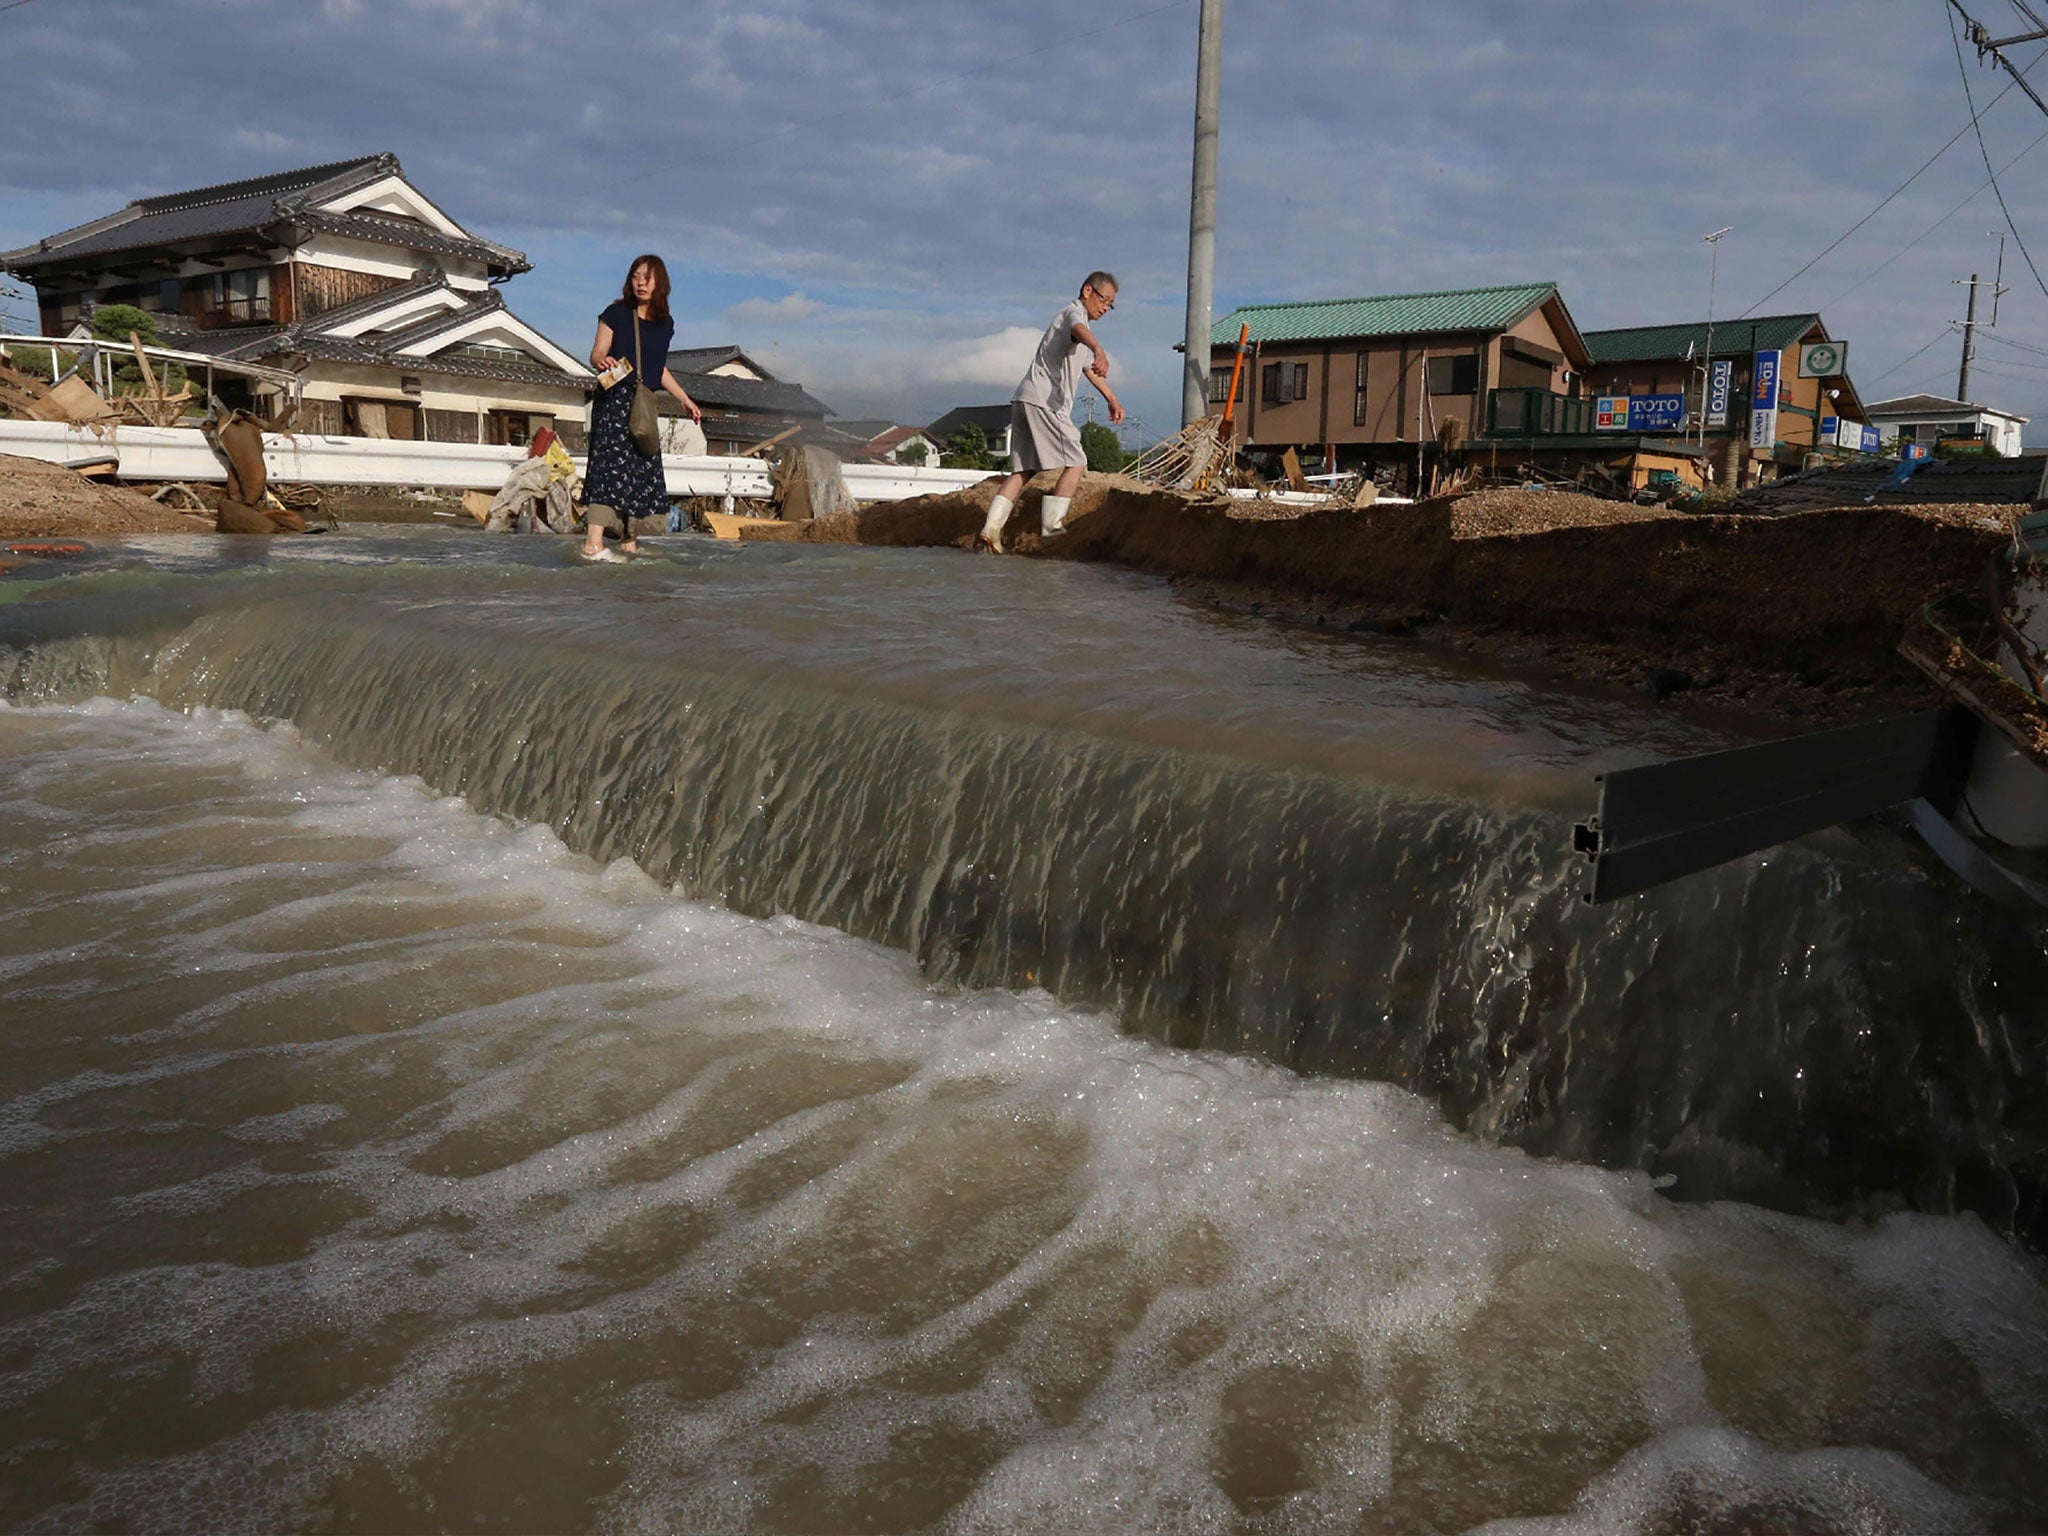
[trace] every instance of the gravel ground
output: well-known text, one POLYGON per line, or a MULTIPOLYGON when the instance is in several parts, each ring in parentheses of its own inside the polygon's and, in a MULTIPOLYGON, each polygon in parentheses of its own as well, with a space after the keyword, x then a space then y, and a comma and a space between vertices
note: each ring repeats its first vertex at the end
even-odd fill
POLYGON ((141 533, 212 531, 213 519, 184 514, 155 503, 142 494, 114 485, 101 485, 72 470, 31 458, 0 454, 0 538, 59 536, 89 538, 141 533))

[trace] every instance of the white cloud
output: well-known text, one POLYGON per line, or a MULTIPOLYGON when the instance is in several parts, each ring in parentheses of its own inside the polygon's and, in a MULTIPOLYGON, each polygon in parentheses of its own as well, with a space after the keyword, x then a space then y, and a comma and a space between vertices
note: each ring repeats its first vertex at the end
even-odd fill
POLYGON ((741 327, 776 325, 803 321, 821 309, 821 305, 799 291, 778 300, 751 298, 735 303, 726 309, 724 317, 728 324, 741 327))
POLYGON ((1021 326, 1009 326, 993 334, 941 346, 921 355, 914 354, 910 360, 919 378, 933 384, 1012 388, 1029 366, 1043 331, 1021 326))

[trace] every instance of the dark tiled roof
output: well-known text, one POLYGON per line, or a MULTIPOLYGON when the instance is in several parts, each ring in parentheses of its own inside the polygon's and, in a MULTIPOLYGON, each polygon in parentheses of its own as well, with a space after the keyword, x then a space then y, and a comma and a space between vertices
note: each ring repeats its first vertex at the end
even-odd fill
MULTIPOLYGON (((1706 321, 1588 331, 1583 336, 1595 364, 1683 359, 1690 353, 1696 357, 1706 355, 1706 321)), ((1713 337, 1714 354, 1723 357, 1762 350, 1781 349, 1794 345, 1822 322, 1817 313, 1715 321, 1713 337)))
POLYGON ((1005 403, 1000 405, 955 407, 928 427, 927 431, 934 439, 943 443, 964 426, 971 423, 979 427, 986 438, 995 439, 1008 427, 1011 416, 1011 404, 1005 403))
POLYGON ((1795 511, 1824 506, 1925 504, 1929 503, 2007 505, 2028 503, 2041 483, 2047 460, 2037 454, 2009 459, 1926 461, 1897 489, 1885 489, 1898 465, 1865 461, 1787 476, 1742 493, 1733 504, 1748 511, 1795 511))
POLYGON ((386 153, 136 200, 114 213, 53 235, 30 247, 0 254, 0 263, 21 271, 65 262, 262 230, 289 222, 355 238, 478 260, 509 274, 530 269, 523 254, 487 241, 452 237, 423 224, 355 209, 341 215, 322 211, 312 205, 389 175, 403 175, 397 156, 386 153))
POLYGON ((840 431, 858 437, 865 442, 895 428, 897 424, 888 418, 868 419, 851 419, 841 418, 835 421, 835 427, 840 431))
POLYGON ((381 244, 395 244, 411 250, 475 259, 508 275, 529 270, 531 265, 522 252, 481 239, 454 237, 417 221, 389 218, 357 210, 340 213, 308 208, 291 214, 292 221, 311 229, 381 244))
POLYGON ((1866 409, 1871 414, 1954 417, 1984 411, 1993 411, 2020 421, 2030 420, 1999 408, 1924 394, 1917 394, 1869 403, 1866 409))
POLYGON ((732 407, 748 411, 781 415, 823 417, 831 414, 829 407, 809 394, 800 385, 777 380, 762 380, 678 371, 671 362, 668 367, 688 394, 701 405, 732 407))
POLYGON ((741 360, 765 375, 768 371, 761 368, 738 347, 733 345, 673 349, 667 355, 667 367, 679 376, 685 372, 708 372, 728 362, 741 360))
POLYGON ((296 352, 308 357, 413 372, 462 375, 588 389, 592 381, 543 362, 444 354, 422 357, 401 356, 398 351, 487 313, 508 312, 501 295, 493 292, 466 300, 463 309, 436 313, 401 331, 378 337, 349 338, 330 334, 333 324, 390 303, 396 298, 437 285, 422 279, 398 289, 390 289, 287 327, 271 326, 204 332, 177 340, 179 346, 233 360, 258 361, 296 352))

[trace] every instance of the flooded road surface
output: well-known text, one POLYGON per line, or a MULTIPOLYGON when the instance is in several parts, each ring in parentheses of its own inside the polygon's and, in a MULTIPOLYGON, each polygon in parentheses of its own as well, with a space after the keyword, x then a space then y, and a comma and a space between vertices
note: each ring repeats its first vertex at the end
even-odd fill
POLYGON ((0 611, 15 704, 0 722, 0 1527, 34 1529, 1820 1532, 2028 1531, 2048 1519, 2048 1301, 2035 1260, 1997 1231, 2031 1180, 2019 1046, 2029 952, 1899 844, 1843 834, 1628 912, 1587 913, 1552 842, 1591 770, 1705 736, 1411 653, 1238 628, 1134 579, 841 557, 750 562, 712 551, 616 574, 432 556, 351 569, 368 539, 229 572, 195 539, 63 582, 9 583, 0 611), (1877 1136, 1825 1113, 1918 1084, 1885 1177, 1813 1172, 1877 1136), (1935 1143, 1982 1189, 1941 1215, 1935 1143), (1711 1200, 1714 1178, 1831 1219, 1711 1200))

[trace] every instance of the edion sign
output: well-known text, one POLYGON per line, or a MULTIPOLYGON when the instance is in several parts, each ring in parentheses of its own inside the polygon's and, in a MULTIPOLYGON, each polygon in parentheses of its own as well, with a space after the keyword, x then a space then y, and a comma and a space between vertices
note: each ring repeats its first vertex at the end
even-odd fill
POLYGON ((1753 373, 1752 408, 1750 439, 1750 448, 1771 451, 1776 441, 1782 354, 1775 348, 1756 352, 1753 373))

